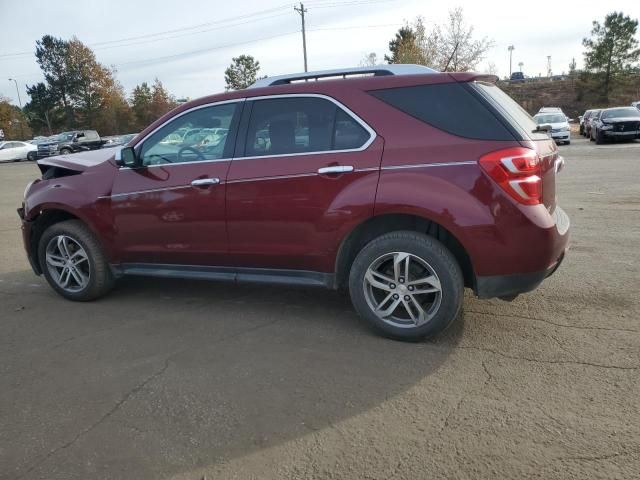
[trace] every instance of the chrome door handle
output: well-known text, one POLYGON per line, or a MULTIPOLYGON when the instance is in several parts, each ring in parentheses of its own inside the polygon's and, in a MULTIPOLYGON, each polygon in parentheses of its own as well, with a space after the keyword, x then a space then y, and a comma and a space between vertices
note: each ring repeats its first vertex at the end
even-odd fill
POLYGON ((193 186, 200 186, 215 185, 220 183, 220 179, 218 178, 204 178, 202 179, 196 179, 191 182, 192 187, 193 186))
POLYGON ((351 166, 329 166, 327 167, 323 167, 318 169, 318 174, 344 173, 353 172, 355 167, 351 166))

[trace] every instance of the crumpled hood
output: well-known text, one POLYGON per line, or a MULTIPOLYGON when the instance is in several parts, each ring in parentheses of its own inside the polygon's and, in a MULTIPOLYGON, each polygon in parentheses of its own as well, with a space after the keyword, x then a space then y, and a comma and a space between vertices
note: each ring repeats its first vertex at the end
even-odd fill
POLYGON ((74 171, 83 172, 88 169, 107 162, 115 163, 114 157, 117 150, 114 148, 106 148, 97 150, 89 151, 66 155, 53 156, 36 161, 42 171, 50 167, 60 167, 74 171))

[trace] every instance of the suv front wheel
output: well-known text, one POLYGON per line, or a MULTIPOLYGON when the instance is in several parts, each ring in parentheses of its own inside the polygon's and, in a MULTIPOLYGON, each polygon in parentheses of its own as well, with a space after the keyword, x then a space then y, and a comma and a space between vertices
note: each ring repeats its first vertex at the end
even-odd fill
POLYGON ((111 270, 104 254, 98 242, 90 230, 81 222, 77 220, 70 220, 55 224, 46 229, 39 241, 38 256, 42 272, 50 285, 65 298, 77 301, 89 301, 104 295, 113 287, 114 280, 111 270))
POLYGON ((456 319, 462 307, 464 285, 461 269, 451 252, 435 238, 417 232, 399 231, 383 235, 367 244, 356 257, 351 269, 349 281, 350 295, 356 311, 376 330, 389 337, 404 340, 416 340, 442 332, 456 319))

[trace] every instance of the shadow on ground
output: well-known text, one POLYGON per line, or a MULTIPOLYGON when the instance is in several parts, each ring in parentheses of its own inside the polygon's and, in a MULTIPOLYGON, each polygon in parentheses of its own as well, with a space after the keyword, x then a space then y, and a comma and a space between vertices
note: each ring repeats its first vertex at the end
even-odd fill
POLYGON ((465 320, 461 318, 438 340, 410 345, 383 339, 370 332, 356 316, 346 294, 312 289, 137 278, 124 279, 109 297, 93 303, 74 303, 63 300, 29 272, 0 275, 0 328, 2 373, 0 379, 1 443, 5 478, 35 477, 46 473, 47 478, 81 478, 108 471, 110 478, 154 478, 215 463, 318 430, 381 404, 437 370, 461 338, 465 320))

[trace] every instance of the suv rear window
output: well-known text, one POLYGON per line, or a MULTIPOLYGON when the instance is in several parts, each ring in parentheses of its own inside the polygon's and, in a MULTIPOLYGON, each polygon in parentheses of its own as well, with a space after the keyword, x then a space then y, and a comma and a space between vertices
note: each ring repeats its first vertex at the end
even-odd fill
POLYGON ((496 116, 493 112, 460 83, 447 83, 443 84, 424 85, 377 90, 368 92, 373 96, 410 115, 419 120, 452 134, 462 137, 485 140, 513 140, 514 136, 496 116))
POLYGON ((485 82, 476 81, 468 83, 472 89, 478 92, 497 109, 506 121, 513 127, 517 127, 525 137, 534 140, 548 140, 549 136, 544 131, 536 132, 538 126, 529 113, 507 94, 494 84, 485 82))

